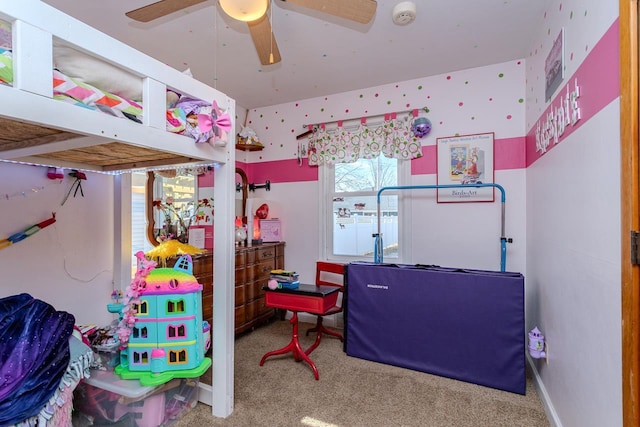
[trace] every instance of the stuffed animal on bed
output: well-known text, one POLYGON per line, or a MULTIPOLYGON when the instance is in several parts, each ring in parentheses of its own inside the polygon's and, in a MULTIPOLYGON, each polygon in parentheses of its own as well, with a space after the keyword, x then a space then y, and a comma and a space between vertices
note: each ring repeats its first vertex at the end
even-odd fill
POLYGON ((178 121, 184 120, 184 133, 193 137, 196 143, 207 142, 215 146, 224 146, 227 144, 228 134, 231 128, 231 121, 228 113, 221 111, 215 101, 211 104, 201 100, 183 96, 177 103, 174 110, 179 110, 180 117, 173 117, 178 121))

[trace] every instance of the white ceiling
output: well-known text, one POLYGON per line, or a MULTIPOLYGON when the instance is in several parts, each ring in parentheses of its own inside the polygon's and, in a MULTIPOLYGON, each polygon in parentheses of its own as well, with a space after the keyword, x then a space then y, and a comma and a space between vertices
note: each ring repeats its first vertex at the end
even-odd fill
POLYGON ((528 57, 535 29, 541 25, 549 0, 414 0, 417 10, 417 20, 406 26, 398 26, 392 22, 392 9, 402 0, 378 0, 376 17, 366 26, 274 0, 272 6, 272 27, 283 61, 275 65, 261 66, 246 24, 229 18, 217 7, 217 1, 212 0, 145 24, 134 21, 125 16, 125 12, 149 4, 155 0, 43 0, 48 4, 179 70, 190 68, 194 77, 234 98, 240 107, 255 108, 359 89, 528 57))

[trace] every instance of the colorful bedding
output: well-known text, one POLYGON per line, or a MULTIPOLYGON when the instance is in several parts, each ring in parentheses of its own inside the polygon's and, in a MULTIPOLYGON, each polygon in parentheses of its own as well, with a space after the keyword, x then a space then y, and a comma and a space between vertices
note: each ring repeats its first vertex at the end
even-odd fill
POLYGON ((53 70, 53 82, 54 98, 80 106, 101 111, 118 117, 127 118, 142 124, 141 120, 143 111, 142 106, 136 102, 125 99, 69 77, 56 70, 53 70))
MULTIPOLYGON (((227 113, 221 112, 215 104, 179 95, 172 91, 168 91, 167 100, 170 95, 178 98, 176 103, 166 110, 166 130, 173 133, 180 134, 192 137, 196 143, 207 142, 214 144, 220 142, 225 146, 227 139, 227 133, 231 128, 231 122, 227 113)), ((53 69, 53 98, 65 102, 81 107, 106 113, 118 117, 128 119, 142 124, 143 106, 139 103, 102 90, 79 79, 67 76, 58 70, 53 69)), ((0 47, 0 84, 12 85, 13 81, 12 51, 0 47)))
POLYGON ((13 80, 13 72, 11 52, 12 51, 0 48, 0 83, 10 84, 13 80))

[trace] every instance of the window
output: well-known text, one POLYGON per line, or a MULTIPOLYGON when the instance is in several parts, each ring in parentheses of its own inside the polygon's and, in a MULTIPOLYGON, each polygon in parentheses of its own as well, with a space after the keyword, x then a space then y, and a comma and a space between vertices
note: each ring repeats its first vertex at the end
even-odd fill
POLYGON ((132 276, 134 275, 137 267, 137 259, 134 255, 140 251, 147 252, 153 248, 146 235, 146 230, 147 224, 145 206, 146 191, 145 190, 147 176, 145 172, 132 172, 132 219, 131 223, 132 255, 132 262, 131 266, 132 276))
POLYGON ((185 302, 184 300, 172 301, 168 300, 170 301, 167 301, 167 314, 176 313, 184 313, 185 311, 185 302))
POLYGON ((149 309, 148 302, 144 300, 137 304, 133 304, 133 308, 136 310, 136 314, 140 316, 141 315, 148 315, 149 313, 149 309))
POLYGON ((169 364, 173 365, 174 364, 184 364, 188 363, 188 355, 186 349, 182 349, 178 350, 170 350, 169 353, 169 364))
MULTIPOLYGON (((353 163, 341 163, 322 167, 322 182, 326 191, 321 191, 322 197, 321 206, 326 214, 323 241, 326 252, 323 256, 327 259, 358 260, 374 260, 375 235, 378 231, 378 209, 377 196, 380 188, 402 185, 403 177, 409 167, 409 162, 380 156, 373 159, 360 159, 353 163)), ((401 195, 389 190, 382 193, 380 199, 380 231, 382 235, 385 258, 390 258, 398 262, 402 251, 400 233, 400 219, 402 211, 402 202, 401 195)))
POLYGON ((134 326, 132 334, 133 339, 134 338, 140 338, 144 339, 148 338, 148 331, 147 327, 141 327, 141 328, 134 326))
POLYGON ((134 351, 133 354, 133 363, 138 364, 148 365, 149 363, 149 355, 147 351, 144 351, 140 352, 134 351))
POLYGON ((186 328, 184 324, 180 325, 169 325, 167 328, 167 337, 170 338, 186 338, 186 328))

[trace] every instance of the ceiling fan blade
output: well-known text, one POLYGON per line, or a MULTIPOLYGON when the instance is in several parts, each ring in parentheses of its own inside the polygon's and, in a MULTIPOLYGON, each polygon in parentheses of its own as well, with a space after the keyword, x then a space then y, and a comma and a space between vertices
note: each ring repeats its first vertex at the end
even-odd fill
POLYGON ((266 14, 254 21, 248 22, 250 33, 261 63, 263 65, 271 65, 281 61, 280 53, 275 39, 273 35, 270 22, 266 14), (270 60, 271 54, 273 55, 273 61, 270 60))
POLYGON ((141 22, 149 22, 172 13, 203 2, 208 0, 161 0, 156 2, 125 13, 126 16, 134 20, 141 22))
POLYGON ((282 0, 282 1, 322 12, 356 22, 365 24, 370 22, 375 15, 377 7, 377 1, 373 0, 282 0))

